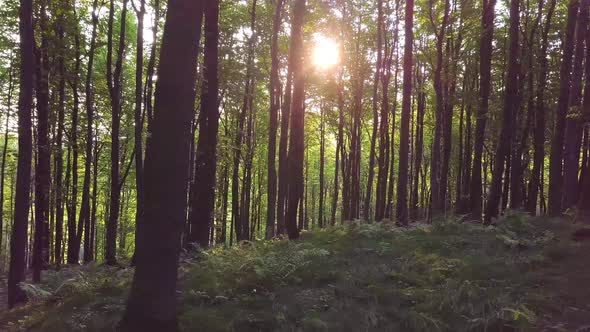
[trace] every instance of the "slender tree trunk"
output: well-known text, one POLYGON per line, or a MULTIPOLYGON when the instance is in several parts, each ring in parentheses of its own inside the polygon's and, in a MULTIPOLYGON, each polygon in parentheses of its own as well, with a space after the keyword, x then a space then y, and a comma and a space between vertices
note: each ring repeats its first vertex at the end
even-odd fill
POLYGON ((33 7, 32 0, 21 0, 19 12, 20 58, 21 67, 20 76, 18 116, 18 150, 17 173, 14 215, 10 252, 10 267, 8 277, 8 307, 12 308, 16 305, 26 301, 26 295, 18 284, 25 279, 27 235, 30 194, 31 167, 32 157, 32 124, 31 117, 34 85, 34 56, 33 7))
MULTIPOLYGON (((504 160, 510 156, 510 143, 512 139, 512 133, 518 107, 516 100, 518 99, 519 63, 518 57, 519 53, 519 26, 520 22, 519 13, 520 0, 511 0, 510 5, 510 28, 509 36, 510 42, 509 51, 508 68, 506 76, 506 92, 504 105, 502 126, 496 149, 491 189, 486 212, 485 222, 489 224, 492 220, 498 216, 498 206, 500 202, 502 186, 502 175, 504 172, 504 160)), ((508 185, 508 179, 504 180, 508 185)))
POLYGON ((123 0, 123 7, 121 13, 121 22, 117 55, 114 73, 112 69, 113 28, 114 10, 115 12, 114 0, 111 0, 110 4, 109 21, 109 30, 107 56, 107 78, 111 103, 112 117, 111 140, 111 183, 110 206, 110 213, 106 229, 106 263, 109 265, 117 265, 116 252, 116 239, 120 206, 121 178, 119 162, 120 154, 120 142, 119 137, 120 133, 122 66, 124 55, 127 6, 127 0, 123 0))
POLYGON ((276 147, 278 120, 278 114, 280 107, 280 81, 279 72, 280 68, 279 49, 279 34, 282 21, 283 0, 277 0, 275 7, 275 12, 273 18, 273 31, 271 39, 271 74, 269 86, 270 105, 269 124, 268 161, 268 175, 267 212, 266 239, 270 239, 274 237, 276 233, 276 211, 277 189, 276 154, 276 147))
POLYGON ((569 0, 567 22, 565 29, 562 49, 563 53, 559 77, 560 83, 559 97, 557 106, 553 139, 551 146, 549 181, 548 213, 552 216, 558 216, 562 214, 563 183, 563 167, 564 145, 566 119, 570 98, 571 82, 571 76, 575 38, 575 29, 578 16, 578 11, 580 4, 580 0, 569 0))
POLYGON ((37 162, 35 172, 35 227, 33 257, 33 281, 38 283, 41 279, 41 271, 49 262, 49 195, 51 178, 50 171, 50 151, 49 132, 50 128, 49 119, 49 68, 48 43, 46 33, 47 21, 45 3, 41 3, 41 10, 40 27, 42 30, 41 46, 37 50, 36 76, 37 86, 36 95, 37 117, 37 145, 37 162))
POLYGON ((528 212, 534 215, 537 211, 538 195, 541 184, 541 172, 545 157, 545 93, 547 82, 548 62, 547 58, 548 42, 548 36, 551 26, 551 22, 556 4, 556 0, 550 0, 545 23, 541 39, 541 47, 539 55, 539 81, 536 96, 535 124, 534 131, 534 155, 533 166, 530 177, 528 192, 527 208, 528 212))
POLYGON ((419 194, 418 190, 419 184, 419 178, 422 165, 423 151, 423 140, 424 120, 426 104, 426 93, 424 89, 424 80, 422 70, 419 66, 417 73, 417 90, 418 88, 417 103, 416 130, 416 135, 414 156, 413 179, 413 187, 410 205, 410 217, 413 221, 419 218, 418 204, 419 200, 419 194))
POLYGON ((588 18, 590 1, 586 0, 581 0, 579 16, 576 29, 576 41, 573 68, 571 80, 571 89, 569 99, 569 105, 567 113, 565 139, 564 143, 563 184, 563 198, 562 209, 566 210, 575 206, 579 199, 579 189, 580 158, 583 128, 583 123, 581 119, 582 113, 582 93, 583 87, 582 83, 584 70, 585 44, 587 37, 588 18))
MULTIPOLYGON (((73 95, 73 102, 70 138, 70 143, 72 151, 71 178, 71 194, 69 202, 67 227, 68 229, 68 238, 67 245, 68 249, 67 256, 67 264, 79 264, 79 258, 80 244, 78 240, 82 224, 80 223, 76 226, 77 209, 78 199, 78 167, 79 151, 78 138, 79 106, 78 75, 81 67, 80 40, 80 32, 77 25, 74 35, 75 53, 75 73, 70 83, 73 95)), ((75 5, 71 8, 75 12, 75 5)))
POLYGON ((404 226, 408 226, 408 183, 409 175, 408 171, 409 165, 409 138, 410 134, 409 129, 409 124, 411 112, 413 57, 413 50, 414 34, 413 30, 414 20, 414 0, 407 0, 405 11, 405 36, 403 64, 403 90, 402 111, 400 135, 399 164, 397 190, 397 224, 404 226))
POLYGON ((371 144, 369 154, 369 161, 367 185, 366 190, 363 211, 363 218, 368 221, 370 220, 371 216, 370 212, 374 178, 376 153, 376 146, 379 123, 379 100, 379 85, 381 80, 383 68, 383 39, 382 35, 383 15, 383 0, 378 0, 377 42, 377 57, 375 69, 372 106, 373 112, 373 118, 371 140, 371 144))
POLYGON ((288 191, 287 208, 285 222, 289 238, 293 240, 299 238, 299 229, 297 226, 297 211, 301 215, 304 211, 299 207, 302 201, 303 187, 303 179, 304 135, 305 81, 305 76, 303 62, 304 53, 303 46, 303 29, 304 19, 306 12, 306 0, 295 0, 293 7, 293 14, 291 32, 291 39, 289 63, 290 71, 293 75, 293 97, 291 107, 289 154, 288 159, 289 163, 288 168, 288 191))
MULTIPOLYGON (((445 0, 444 15, 440 27, 440 31, 435 31, 437 43, 437 51, 436 64, 434 76, 434 86, 436 97, 435 124, 434 141, 433 139, 431 166, 431 177, 430 184, 431 190, 432 214, 437 215, 443 211, 443 203, 440 196, 441 184, 440 182, 441 178, 440 170, 441 158, 441 140, 443 132, 443 122, 445 110, 445 97, 446 85, 443 77, 444 55, 444 44, 446 40, 446 30, 449 18, 450 4, 450 0, 445 0)), ((436 25, 432 21, 432 26, 436 25)), ((432 5, 430 10, 433 10, 432 5)))
POLYGON ((84 262, 88 262, 92 261, 91 253, 90 222, 90 187, 91 175, 92 153, 94 137, 93 132, 94 108, 94 97, 92 88, 93 70, 96 47, 96 43, 98 24, 98 0, 93 0, 92 15, 92 31, 88 56, 88 60, 85 83, 86 111, 87 124, 86 125, 86 154, 84 178, 79 223, 84 225, 84 262))
POLYGON ((496 0, 483 0, 483 7, 481 27, 480 58, 480 90, 479 108, 477 114, 474 141, 474 147, 473 168, 471 177, 470 198, 470 208, 473 219, 481 220, 483 199, 482 184, 482 161, 485 139, 485 132, 488 116, 490 92, 491 92, 491 64, 492 58, 495 9, 496 0))
MULTIPOLYGON (((7 105, 5 127, 4 138, 4 142, 2 150, 2 166, 0 176, 0 257, 4 258, 7 256, 2 256, 3 249, 5 248, 3 240, 4 228, 4 189, 6 173, 6 162, 8 149, 9 137, 9 127, 11 116, 12 105, 13 83, 13 74, 12 65, 14 62, 11 54, 10 66, 9 73, 9 80, 7 100, 7 105)), ((9 228, 6 228, 7 233, 9 228)))
POLYGON ((216 154, 219 120, 218 99, 218 50, 219 28, 219 0, 212 0, 204 3, 205 25, 205 35, 203 80, 199 129, 199 138, 196 153, 195 181, 198 185, 194 193, 193 201, 191 205, 193 212, 198 219, 195 223, 191 223, 191 235, 188 242, 196 242, 202 247, 208 247, 210 228, 213 220, 217 158, 216 154))

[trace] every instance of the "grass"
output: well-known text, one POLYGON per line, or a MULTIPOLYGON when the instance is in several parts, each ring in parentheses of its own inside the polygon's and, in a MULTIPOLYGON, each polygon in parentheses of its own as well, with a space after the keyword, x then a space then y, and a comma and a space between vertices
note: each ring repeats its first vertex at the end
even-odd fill
MULTIPOLYGON (((450 222, 401 230, 386 224, 354 224, 306 233, 301 241, 248 242, 230 249, 215 248, 196 257, 185 255, 182 260, 179 287, 179 323, 183 331, 501 331, 553 329, 573 330, 590 324, 590 291, 584 286, 590 279, 590 270, 585 257, 590 244, 571 240, 571 235, 578 227, 562 220, 533 219, 513 214, 493 228, 450 222)), ((44 285, 26 290, 40 299, 27 307, 0 315, 0 322, 8 329, 26 329, 34 331, 113 330, 122 312, 132 269, 114 271, 97 265, 52 275, 44 285)))

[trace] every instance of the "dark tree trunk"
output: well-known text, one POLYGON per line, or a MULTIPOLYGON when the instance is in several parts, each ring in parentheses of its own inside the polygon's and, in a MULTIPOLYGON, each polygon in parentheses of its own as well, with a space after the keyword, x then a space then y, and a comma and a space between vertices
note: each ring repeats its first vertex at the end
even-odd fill
POLYGON ((588 31, 587 32, 589 8, 590 2, 586 0, 581 0, 579 16, 577 21, 576 36, 576 42, 572 75, 571 80, 571 90, 569 98, 569 105, 567 114, 564 150, 563 177, 563 198, 562 209, 566 210, 575 206, 578 201, 580 188, 578 188, 579 180, 580 162, 580 158, 583 128, 583 122, 581 118, 582 108, 582 93, 583 87, 582 83, 584 70, 585 47, 588 31))
POLYGON ((414 154, 413 179, 412 183, 413 185, 412 195, 410 205, 410 217, 413 221, 419 218, 419 209, 418 211, 419 195, 418 189, 419 187, 419 178, 422 165, 423 151, 423 142, 424 120, 426 104, 426 93, 424 89, 424 79, 422 75, 422 69, 419 67, 417 71, 417 105, 416 128, 416 134, 414 154))
POLYGON ((293 14, 291 32, 291 39, 289 63, 290 71, 293 75, 293 97, 291 106, 290 133, 288 164, 288 193, 285 223, 289 239, 295 239, 299 238, 299 229, 297 226, 297 211, 300 215, 304 213, 300 206, 302 201, 303 187, 304 127, 305 77, 303 62, 304 51, 303 46, 303 27, 306 10, 306 0, 295 0, 293 7, 293 14))
POLYGON ((481 26, 480 59, 480 93, 479 108, 477 114, 474 141, 474 147, 473 168, 471 177, 470 198, 470 208, 473 219, 481 220, 483 199, 482 184, 482 162, 485 138, 485 132, 488 115, 489 105, 489 100, 491 89, 491 79, 492 43, 493 42, 495 9, 496 0, 484 0, 481 26))
MULTIPOLYGON (((432 150, 430 187, 431 189, 431 207, 433 215, 437 215, 444 211, 444 202, 440 195, 442 183, 441 185, 441 141, 443 133, 443 120, 445 116, 445 97, 446 85, 443 78, 444 54, 444 44, 446 40, 446 31, 449 18, 450 4, 450 0, 445 0, 445 4, 443 18, 440 27, 440 31, 435 31, 437 44, 437 49, 436 66, 434 74, 434 88, 436 96, 435 125, 435 129, 432 150)), ((431 25, 435 26, 434 21, 431 25)), ((432 5, 430 10, 433 10, 432 5)))
POLYGON ((414 34, 413 30, 414 22, 414 0, 407 0, 405 11, 405 36, 403 66, 403 93, 401 123, 400 133, 399 164, 397 190, 397 223, 403 226, 407 226, 409 221, 408 210, 408 184, 409 174, 408 170, 409 166, 409 124, 411 112, 412 93, 413 51, 414 34))
MULTIPOLYGON (((67 229, 68 227, 67 256, 67 264, 79 264, 79 254, 80 248, 79 235, 82 223, 80 223, 76 226, 78 190, 78 162, 79 156, 78 133, 79 111, 79 96, 78 85, 79 81, 78 76, 81 66, 80 41, 80 31, 77 25, 74 33, 75 55, 75 65, 74 70, 75 74, 72 78, 70 83, 73 95, 73 102, 70 138, 70 144, 72 152, 71 177, 71 192, 69 202, 67 229)), ((75 16, 75 5, 72 9, 75 16)))
POLYGON ((29 206, 30 202, 30 188, 32 153, 32 125, 31 116, 33 99, 34 71, 34 54, 33 7, 32 0, 21 0, 19 12, 20 58, 21 67, 20 76, 18 114, 18 154, 14 217, 11 240, 10 253, 10 262, 8 278, 8 307, 12 308, 16 305, 26 301, 26 296, 18 284, 25 279, 27 235, 29 206))
MULTIPOLYGON (((520 0, 511 0, 510 5, 510 17, 509 36, 510 42, 509 51, 508 68, 506 76, 506 94, 504 100, 504 105, 502 125, 495 156, 492 180, 486 213, 485 221, 488 225, 492 220, 498 216, 498 207, 500 202, 502 191, 502 176, 504 172, 504 161, 510 156, 510 144, 513 133, 512 133, 518 107, 517 101, 518 97, 519 68, 520 66, 518 58, 519 52, 519 22, 520 24, 519 12, 520 0)), ((505 178, 506 184, 509 182, 505 178)))
POLYGON ((370 220, 371 216, 370 212, 371 208, 371 198, 373 190, 374 175, 375 171, 376 148, 376 144, 379 125, 379 100, 379 85, 382 77, 383 65, 383 39, 382 35, 383 15, 383 0, 378 0, 378 14, 376 43, 377 45, 377 57, 375 69, 372 104, 373 118, 371 140, 371 144, 369 154, 368 176, 365 196, 363 210, 363 217, 366 221, 370 220))
POLYGON ((4 226, 4 188, 6 173, 6 163, 8 148, 9 126, 11 117, 12 105, 12 98, 14 81, 13 80, 13 74, 12 65, 14 62, 12 56, 10 60, 9 78, 9 82, 7 98, 7 105, 5 126, 4 139, 2 151, 2 166, 0 176, 0 257, 6 257, 2 256, 2 252, 5 247, 3 242, 4 226))
POLYGON ((285 94, 281 111, 280 137, 279 146, 279 168, 278 177, 279 181, 278 185, 277 202, 277 234, 281 235, 286 233, 285 217, 288 192, 288 153, 289 129, 291 105, 292 87, 292 78, 293 76, 290 64, 288 67, 287 80, 285 90, 285 94))
POLYGON ((91 175, 92 153, 94 137, 93 132, 94 108, 94 99, 92 87, 93 70, 96 47, 96 43, 98 24, 98 0, 93 0, 92 29, 88 59, 85 84, 86 108, 86 116, 87 120, 86 129, 86 153, 85 168, 79 224, 84 224, 84 262, 89 262, 93 260, 91 255, 90 218, 90 187, 91 175))
POLYGON ((277 174, 275 162, 276 158, 276 147, 278 120, 278 113, 281 105, 280 100, 280 86, 281 86, 279 74, 280 67, 279 50, 279 33, 282 20, 283 0, 277 0, 273 20, 273 31, 271 39, 271 74, 269 86, 269 92, 270 100, 268 156, 268 175, 267 212, 266 239, 270 239, 274 237, 276 233, 276 211, 277 189, 277 174))
MULTIPOLYGON (((198 46, 202 15, 203 1, 180 0, 169 3, 160 57, 159 76, 156 86, 154 119, 151 127, 152 136, 146 152, 145 169, 145 218, 138 228, 137 246, 135 259, 136 269, 126 310, 120 327, 126 331, 152 330, 167 331, 177 331, 176 283, 181 234, 185 220, 186 175, 188 171, 188 155, 190 126, 195 98, 195 76, 198 46)), ((217 1, 209 9, 209 27, 212 23, 217 27, 217 1)), ((216 47, 217 34, 211 34, 208 39, 215 38, 215 41, 209 41, 209 47, 216 47)), ((216 53, 212 62, 210 49, 208 60, 216 67, 216 53)), ((216 69, 210 68, 208 72, 210 78, 211 73, 216 74, 216 69)))
POLYGON ((556 112, 555 123, 551 148, 549 178, 549 187, 548 210, 549 215, 554 216, 560 216, 562 211, 563 185, 563 166, 564 144, 566 120, 570 97, 572 64, 573 60, 575 34, 575 30, 580 2, 579 0, 569 0, 567 22, 565 29, 562 49, 563 53, 559 77, 560 83, 559 98, 556 112))
POLYGON ((36 91, 37 125, 36 135, 37 161, 35 172, 35 225, 33 259, 33 281, 38 283, 41 279, 41 271, 49 262, 49 195, 51 178, 50 171, 50 167, 49 116, 49 67, 48 42, 46 33, 47 25, 47 18, 46 14, 45 3, 41 3, 41 8, 40 29, 42 30, 41 45, 37 50, 36 73, 37 88, 36 91))
POLYGON ((120 153, 120 145, 119 134, 120 134, 121 100, 122 64, 124 56, 127 4, 127 0, 123 0, 123 7, 121 13, 121 19, 117 59, 115 66, 114 73, 112 69, 113 29, 114 10, 115 12, 114 0, 111 0, 110 4, 107 58, 107 78, 111 103, 112 118, 111 139, 111 179, 110 210, 108 222, 106 226, 106 254, 105 258, 108 265, 117 265, 116 250, 116 239, 120 206, 121 179, 119 163, 120 153))
POLYGON ((218 99, 218 50, 219 28, 219 0, 214 0, 204 3, 205 25, 205 32, 203 82, 202 88, 199 130, 199 138, 196 153, 195 183, 197 184, 191 204, 192 210, 198 220, 191 224, 191 234, 188 242, 196 243, 203 247, 208 247, 210 228, 213 220, 217 156, 216 155, 219 120, 218 99))
POLYGON ((556 4, 556 0, 550 0, 544 28, 542 33, 540 53, 538 54, 539 60, 539 79, 536 96, 536 107, 534 121, 535 121, 533 139, 534 148, 533 167, 531 172, 528 190, 527 211, 532 214, 536 214, 539 190, 541 185, 541 172, 545 157, 545 93, 547 82, 548 60, 547 62, 548 36, 551 26, 551 22, 556 4))
POLYGON ((330 222, 333 227, 336 222, 336 212, 338 205, 338 200, 340 188, 339 181, 340 183, 339 173, 341 167, 344 163, 345 160, 344 155, 344 130, 344 108, 343 85, 342 72, 341 72, 338 84, 338 126, 337 139, 336 152, 334 176, 334 191, 332 203, 331 218, 330 222))

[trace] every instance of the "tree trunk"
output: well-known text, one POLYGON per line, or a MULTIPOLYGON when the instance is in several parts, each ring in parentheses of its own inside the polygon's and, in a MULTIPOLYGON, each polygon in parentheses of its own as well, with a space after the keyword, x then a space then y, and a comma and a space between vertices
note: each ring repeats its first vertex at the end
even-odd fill
MULTIPOLYGON (((72 151, 71 178, 71 192, 68 211, 68 221, 67 225, 68 231, 68 240, 67 245, 68 249, 67 256, 67 264, 78 264, 79 258, 80 244, 78 240, 79 236, 81 223, 76 226, 78 189, 78 161, 79 157, 78 134, 79 108, 78 74, 80 71, 81 65, 80 42, 80 31, 77 25, 74 35, 75 53, 75 74, 72 78, 70 83, 73 95, 72 123, 71 124, 70 143, 72 151)), ((72 10, 75 11, 75 6, 72 6, 72 10)))
POLYGON ((96 47, 96 43, 98 24, 98 0, 94 0, 92 10, 92 31, 88 56, 88 60, 85 85, 86 107, 87 126, 86 127, 86 153, 85 168, 79 224, 84 224, 84 262, 89 262, 93 260, 89 254, 91 253, 90 238, 90 187, 91 175, 92 153, 94 137, 93 132, 94 108, 94 97, 92 88, 93 70, 96 47))
POLYGON ((277 0, 273 20, 273 30, 271 40, 271 74, 269 86, 270 105, 269 124, 268 161, 268 175, 267 212, 266 239, 270 239, 274 237, 276 233, 276 209, 277 189, 276 154, 276 147, 278 120, 278 114, 280 107, 280 84, 281 86, 279 74, 280 67, 279 48, 279 34, 282 21, 283 0, 277 0))
MULTIPOLYGON (((496 150, 491 188, 486 213, 485 221, 488 225, 492 220, 498 216, 498 207, 502 192, 502 176, 504 172, 505 160, 510 156, 510 143, 512 139, 512 133, 518 107, 517 101, 518 97, 519 68, 520 66, 518 58, 519 52, 519 26, 520 22, 519 13, 520 0, 511 0, 510 5, 510 17, 509 36, 510 42, 509 51, 508 68, 506 76, 506 94, 504 98, 504 105, 502 126, 496 150)), ((506 184, 509 182, 505 178, 506 184)))
POLYGON ((400 133, 399 164, 397 190, 397 224, 404 226, 408 226, 408 184, 409 174, 408 170, 409 166, 409 123, 411 114, 412 92, 413 50, 414 34, 413 29, 414 17, 414 0, 407 0, 405 11, 405 36, 403 66, 403 93, 401 123, 400 133))
POLYGON ((116 252, 116 241, 120 204, 121 178, 119 165, 120 151, 120 145, 119 136, 120 132, 121 102, 122 64, 124 56, 127 6, 127 0, 123 0, 123 7, 121 13, 121 17, 119 41, 117 53, 117 59, 114 71, 112 69, 113 28, 114 10, 115 12, 114 0, 111 0, 110 4, 107 58, 107 78, 111 103, 112 117, 111 140, 111 182, 110 205, 110 212, 108 222, 106 226, 106 263, 109 265, 117 265, 116 252))
POLYGON ((471 177, 470 198, 470 207, 472 219, 481 220, 483 199, 482 184, 482 161, 485 139, 485 132, 488 115, 491 84, 491 64, 492 60, 495 8, 496 0, 484 0, 481 26, 480 59, 480 101, 479 109, 477 113, 474 141, 474 147, 473 168, 471 177))
POLYGON ((16 305, 26 301, 26 296, 18 284, 25 279, 27 235, 30 194, 32 151, 32 123, 31 116, 33 99, 34 69, 34 56, 33 7, 32 0, 21 0, 19 12, 20 58, 21 68, 20 75, 18 117, 18 154, 14 217, 10 250, 10 265, 8 277, 8 307, 12 308, 16 305))
POLYGON ((306 10, 306 0, 295 0, 293 7, 293 14, 291 32, 291 39, 289 63, 290 71, 293 75, 293 96, 291 108, 289 152, 288 159, 289 163, 288 168, 288 193, 286 215, 285 222, 289 238, 293 240, 299 238, 299 229, 297 226, 297 213, 299 208, 299 214, 303 214, 303 210, 299 207, 302 200, 303 188, 304 129, 305 77, 303 62, 304 51, 303 46, 303 27, 306 10))
POLYGON ((37 50, 36 76, 37 86, 36 95, 37 117, 36 145, 37 149, 37 162, 35 172, 35 227, 33 257, 33 281, 38 283, 41 279, 41 271, 49 262, 49 195, 51 178, 50 171, 50 167, 49 116, 49 67, 48 42, 46 34, 47 18, 46 14, 45 3, 41 3, 41 10, 40 27, 42 31, 41 46, 37 50))
MULTIPOLYGON (((5 247, 3 242, 4 226, 4 188, 6 173, 6 162, 8 149, 9 137, 9 127, 11 116, 12 104, 13 84, 14 86, 12 65, 14 61, 11 54, 9 74, 9 80, 7 100, 7 105, 5 126, 4 139, 4 144, 2 150, 2 166, 0 176, 0 257, 4 258, 6 255, 2 257, 2 252, 5 247)), ((6 230, 8 233, 8 228, 6 230)))
POLYGON ((375 169, 376 149, 376 144, 379 125, 379 103, 378 99, 379 95, 379 85, 381 80, 383 68, 383 43, 382 39, 383 11, 383 0, 378 0, 378 12, 376 44, 377 44, 377 57, 375 69, 372 106, 373 114, 373 118, 370 150, 369 155, 368 177, 363 210, 363 218, 367 221, 369 221, 371 217, 370 211, 375 169))
POLYGON ((426 94, 424 84, 424 80, 421 67, 419 67, 417 71, 417 88, 418 92, 417 99, 416 133, 414 157, 413 178, 412 182, 413 186, 412 195, 410 205, 410 218, 416 221, 419 217, 418 203, 419 199, 419 191, 418 193, 420 170, 421 172, 423 153, 423 142, 424 120, 426 104, 426 94))
POLYGON ((573 69, 571 80, 571 90, 569 98, 569 105, 567 113, 565 139, 564 143, 563 184, 563 200, 562 209, 565 210, 576 206, 579 198, 578 194, 581 188, 578 187, 579 182, 580 160, 581 147, 583 130, 582 113, 582 93, 583 87, 582 83, 584 70, 585 46, 587 35, 588 18, 590 1, 586 0, 581 0, 579 16, 577 21, 576 34, 576 40, 573 69))
MULTIPOLYGON (((443 78, 444 54, 444 44, 446 40, 446 31, 449 18, 450 4, 450 0, 445 0, 445 4, 443 18, 440 27, 440 31, 435 31, 437 43, 437 49, 436 66, 434 76, 434 88, 436 96, 435 125, 435 129, 432 150, 430 187, 431 189, 431 204, 432 214, 436 216, 444 210, 444 202, 440 195, 442 183, 441 185, 441 141, 443 133, 443 122, 445 115, 445 98, 446 84, 443 78)), ((431 22, 434 27, 435 22, 431 22)), ((432 5, 430 10, 433 10, 432 5)))
MULTIPOLYGON (((152 136, 146 152, 145 169, 145 218, 138 228, 136 259, 136 269, 125 313, 120 326, 125 331, 151 330, 170 331, 177 331, 176 283, 181 234, 185 219, 186 175, 188 171, 188 139, 195 98, 195 74, 202 14, 203 1, 180 0, 169 3, 159 63, 159 76, 156 86, 154 119, 152 125, 152 136)), ((210 24, 217 26, 217 2, 211 4, 207 2, 209 21, 209 29, 214 32, 210 24)), ((217 34, 211 34, 208 47, 216 47, 217 34)), ((216 66, 216 53, 212 62, 210 49, 206 59, 216 66)), ((207 74, 212 79, 211 73, 217 73, 211 66, 207 74)))
POLYGON ((548 63, 547 59, 548 41, 548 36, 551 26, 551 22, 556 4, 556 0, 550 0, 545 23, 541 39, 541 47, 539 55, 539 81, 536 95, 537 99, 536 102, 534 134, 533 133, 534 154, 533 167, 531 172, 528 190, 527 211, 535 216, 537 209, 538 195, 541 184, 541 171, 545 158, 545 92, 547 84, 547 79, 548 63))
POLYGON ((199 138, 196 153, 195 181, 198 185, 195 190, 193 200, 191 204, 192 210, 198 220, 192 224, 189 242, 195 242, 202 247, 208 247, 210 228, 213 220, 217 158, 216 153, 219 121, 218 98, 218 51, 219 27, 219 0, 215 0, 204 3, 205 25, 205 34, 203 79, 199 129, 199 138))
POLYGON ((560 216, 562 211, 563 185, 563 165, 564 145, 566 118, 570 97, 572 64, 573 60, 575 33, 575 29, 578 16, 579 0, 570 0, 568 7, 567 23, 564 31, 565 35, 562 48, 563 54, 559 76, 560 84, 559 97, 556 112, 555 124, 550 157, 548 213, 552 216, 560 216))

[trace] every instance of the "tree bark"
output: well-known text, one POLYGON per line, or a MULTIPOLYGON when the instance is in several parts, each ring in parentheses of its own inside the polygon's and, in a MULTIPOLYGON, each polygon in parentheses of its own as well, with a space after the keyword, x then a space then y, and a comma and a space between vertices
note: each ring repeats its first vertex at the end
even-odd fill
MULTIPOLYGON (((125 313, 120 326, 124 331, 153 330, 166 331, 177 331, 176 283, 181 234, 185 219, 186 175, 188 171, 188 140, 195 97, 195 76, 198 45, 204 1, 181 0, 170 2, 168 7, 159 64, 159 76, 156 86, 154 119, 152 125, 152 137, 147 148, 145 164, 145 219, 138 227, 136 258, 136 269, 125 313)), ((215 15, 218 2, 214 3, 210 9, 215 15)), ((209 20, 216 22, 217 15, 211 18, 209 12, 209 20)), ((209 46, 217 44, 209 40, 209 46)), ((212 67, 209 72, 217 73, 212 67)), ((216 34, 209 37, 216 39, 216 34)))
MULTIPOLYGON (((510 5, 509 39, 510 39, 508 66, 506 77, 506 94, 504 98, 504 105, 502 125, 495 156, 490 193, 486 209, 485 224, 491 223, 492 219, 498 217, 498 208, 502 192, 502 177, 504 172, 505 160, 510 154, 510 144, 513 133, 512 133, 518 107, 517 106, 519 74, 520 66, 518 58, 519 52, 519 27, 520 21, 519 12, 520 0, 511 0, 510 5)), ((504 183, 508 183, 507 178, 504 183)))
POLYGON ((36 96, 37 118, 36 144, 37 152, 37 162, 35 170, 35 225, 33 259, 33 282, 40 282, 41 278, 41 271, 49 262, 49 195, 51 178, 50 171, 50 166, 49 117, 49 67, 48 42, 46 33, 47 25, 46 4, 43 2, 40 10, 41 14, 39 26, 41 30, 41 46, 37 48, 36 79, 37 83, 36 96))
POLYGON ((280 81, 279 72, 280 68, 279 49, 279 40, 280 27, 282 22, 283 0, 277 0, 273 20, 273 30, 271 40, 271 70, 269 88, 270 103, 269 122, 268 162, 268 175, 267 212, 266 239, 270 239, 274 237, 276 233, 276 211, 277 189, 276 153, 276 147, 278 120, 278 113, 281 105, 280 90, 280 81))
POLYGON ((19 83, 18 126, 18 150, 17 173, 14 214, 10 251, 10 262, 8 278, 8 307, 12 308, 16 305, 26 301, 26 295, 18 284, 25 279, 26 257, 25 253, 27 242, 28 215, 30 200, 30 188, 32 153, 32 122, 31 117, 34 85, 34 56, 33 7, 32 0, 21 0, 19 12, 20 58, 21 67, 19 83))
POLYGON ((566 210, 575 206, 578 201, 580 188, 579 189, 580 157, 583 130, 582 113, 582 93, 583 87, 582 83, 584 70, 585 44, 587 37, 588 18, 590 1, 586 0, 581 0, 579 16, 577 21, 576 34, 576 41, 573 68, 571 80, 571 89, 569 99, 569 105, 567 113, 565 138, 564 143, 563 184, 563 198, 562 209, 566 210))
POLYGON ((414 0, 407 0, 405 10, 405 36, 403 66, 403 93, 401 123, 400 133, 399 164, 397 190, 397 223, 402 226, 407 226, 409 221, 408 210, 408 184, 409 174, 408 170, 409 166, 408 154, 409 150, 409 124, 411 112, 412 94, 413 50, 414 34, 413 30, 414 20, 413 16, 414 12, 414 0))
POLYGON ((299 238, 299 229, 297 226, 297 212, 302 215, 303 211, 300 207, 302 200, 303 184, 304 132, 305 76, 303 62, 304 51, 303 46, 303 27, 306 10, 306 0, 295 0, 293 7, 293 14, 291 32, 291 39, 289 63, 290 70, 293 75, 293 97, 291 106, 290 133, 289 150, 288 159, 289 163, 288 168, 288 189, 287 208, 285 222, 289 239, 293 240, 299 238))
POLYGON ((560 85, 559 96, 555 120, 554 132, 551 148, 549 178, 549 184, 548 213, 552 216, 558 216, 562 213, 563 183, 563 165, 564 145, 566 118, 569 104, 571 85, 571 74, 574 49, 575 29, 578 16, 579 0, 570 0, 568 7, 568 13, 567 20, 562 48, 563 54, 560 71, 560 85))
POLYGON ((537 213, 537 206, 539 190, 541 185, 541 172, 545 157, 545 92, 547 84, 548 60, 547 61, 548 39, 548 35, 550 31, 552 19, 556 4, 556 0, 550 0, 545 23, 541 39, 541 46, 539 56, 539 79, 536 96, 536 105, 534 121, 535 121, 533 139, 534 143, 534 154, 533 167, 531 172, 528 190, 527 211, 533 215, 537 213))
POLYGON ((218 49, 219 27, 219 0, 212 0, 204 3, 205 29, 205 35, 203 80, 199 129, 199 136, 196 153, 195 181, 197 185, 191 205, 194 214, 199 219, 192 224, 189 242, 197 243, 202 247, 208 247, 210 228, 213 220, 216 172, 217 156, 216 157, 218 128, 219 124, 218 95, 218 49))

